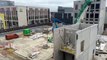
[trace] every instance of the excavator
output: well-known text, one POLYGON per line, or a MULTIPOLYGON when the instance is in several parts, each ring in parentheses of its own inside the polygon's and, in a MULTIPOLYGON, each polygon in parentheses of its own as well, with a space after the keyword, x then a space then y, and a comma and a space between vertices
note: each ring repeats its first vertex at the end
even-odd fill
MULTIPOLYGON (((85 14, 90 5, 91 5, 92 1, 93 0, 85 0, 84 5, 83 3, 82 7, 77 15, 76 20, 74 20, 74 24, 81 23, 82 20, 83 22, 85 15, 85 14)), ((60 27, 56 24, 59 23, 64 23, 62 21, 56 18, 52 18, 53 24, 54 25, 56 25, 52 28, 54 29, 60 27)))

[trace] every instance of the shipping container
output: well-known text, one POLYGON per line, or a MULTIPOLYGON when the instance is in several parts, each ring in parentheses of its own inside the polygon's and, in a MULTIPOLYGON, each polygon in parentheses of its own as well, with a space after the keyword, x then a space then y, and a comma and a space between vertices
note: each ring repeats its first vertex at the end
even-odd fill
POLYGON ((5 35, 6 40, 11 40, 12 39, 19 38, 19 35, 15 34, 9 34, 5 35))

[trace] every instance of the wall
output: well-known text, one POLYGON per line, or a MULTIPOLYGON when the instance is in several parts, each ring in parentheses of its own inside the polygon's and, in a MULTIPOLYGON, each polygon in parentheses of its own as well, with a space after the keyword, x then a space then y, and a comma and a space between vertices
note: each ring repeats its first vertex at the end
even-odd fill
POLYGON ((98 31, 99 29, 99 34, 102 34, 104 30, 104 28, 105 16, 106 4, 106 0, 101 0, 100 12, 99 23, 99 27, 98 31))
POLYGON ((107 24, 107 8, 106 6, 105 18, 105 24, 107 24))
POLYGON ((63 44, 61 37, 65 36, 64 35, 64 29, 62 27, 57 29, 54 31, 54 36, 53 41, 54 39, 54 59, 57 60, 63 60, 63 54, 59 51, 61 47, 62 42, 63 44))
POLYGON ((27 26, 27 20, 26 11, 26 7, 20 7, 22 6, 18 7, 17 6, 18 18, 18 23, 19 27, 26 26, 27 26))
POLYGON ((93 52, 93 51, 96 47, 97 35, 97 25, 93 25, 89 27, 82 30, 80 30, 76 32, 78 36, 78 39, 75 41, 77 41, 76 46, 76 60, 92 60, 93 52), (81 47, 81 43, 84 39, 84 51, 81 52, 81 49, 80 51, 81 47))

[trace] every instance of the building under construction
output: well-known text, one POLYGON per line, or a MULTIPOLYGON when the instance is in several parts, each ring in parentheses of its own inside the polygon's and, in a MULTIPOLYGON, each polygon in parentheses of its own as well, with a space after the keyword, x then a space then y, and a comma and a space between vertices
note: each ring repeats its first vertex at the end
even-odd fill
POLYGON ((75 24, 73 25, 65 26, 57 29, 56 31, 55 29, 54 36, 54 59, 57 60, 92 60, 93 56, 94 57, 96 49, 94 48, 96 48, 97 34, 97 26, 96 24, 92 25, 88 24, 75 24))

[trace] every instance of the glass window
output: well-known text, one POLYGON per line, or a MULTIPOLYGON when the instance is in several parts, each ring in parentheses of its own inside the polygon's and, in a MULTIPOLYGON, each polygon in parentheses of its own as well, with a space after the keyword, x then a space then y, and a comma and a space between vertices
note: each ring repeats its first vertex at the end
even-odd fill
POLYGON ((96 0, 98 2, 101 0, 96 0))
POLYGON ((84 50, 84 41, 82 41, 81 44, 81 52, 85 51, 84 50))
POLYGON ((32 23, 30 24, 34 24, 34 20, 30 22, 32 23))
POLYGON ((96 4, 96 9, 100 9, 100 4, 96 4))
POLYGON ((87 12, 86 17, 87 18, 89 18, 89 14, 87 12))
POLYGON ((93 24, 93 22, 90 22, 90 24, 93 24))
POLYGON ((94 4, 91 4, 91 9, 94 9, 94 4))
POLYGON ((99 18, 99 14, 97 12, 95 15, 95 18, 99 18))
POLYGON ((95 21, 98 21, 98 19, 95 19, 95 21))
POLYGON ((78 8, 78 5, 75 5, 75 10, 79 9, 78 8))
POLYGON ((75 19, 77 17, 77 13, 75 13, 75 19))
POLYGON ((93 21, 93 19, 90 19, 90 21, 93 21))
POLYGON ((13 25, 15 25, 15 22, 13 22, 13 25))
POLYGON ((90 15, 90 18, 93 18, 94 16, 94 14, 92 12, 90 15))

